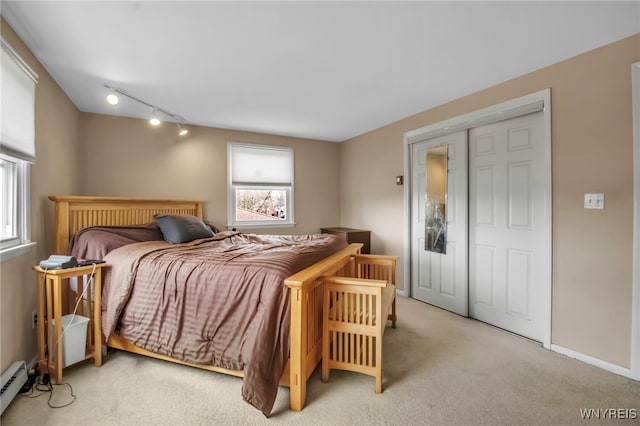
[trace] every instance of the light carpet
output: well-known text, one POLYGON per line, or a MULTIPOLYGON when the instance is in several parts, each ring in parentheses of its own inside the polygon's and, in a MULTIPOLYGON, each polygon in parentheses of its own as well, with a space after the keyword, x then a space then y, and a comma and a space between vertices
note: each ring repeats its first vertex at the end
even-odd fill
MULTIPOLYGON (((0 418, 1 425, 241 425, 266 424, 328 425, 537 425, 640 424, 639 418, 603 419, 600 411, 600 419, 584 420, 581 410, 618 410, 616 415, 640 413, 640 383, 542 348, 539 344, 477 321, 459 316, 412 299, 398 297, 399 322, 396 329, 388 328, 384 336, 384 393, 375 395, 373 377, 333 370, 328 383, 321 382, 319 367, 308 382, 307 403, 302 412, 289 412, 289 388, 281 387, 271 416, 267 418, 241 399, 241 379, 118 351, 111 353, 101 368, 95 368, 90 360, 65 369, 63 381, 71 384, 78 399, 68 407, 56 409, 48 408, 46 395, 32 399, 18 396, 0 418)), ((68 388, 56 385, 51 403, 60 406, 71 399, 68 388)))

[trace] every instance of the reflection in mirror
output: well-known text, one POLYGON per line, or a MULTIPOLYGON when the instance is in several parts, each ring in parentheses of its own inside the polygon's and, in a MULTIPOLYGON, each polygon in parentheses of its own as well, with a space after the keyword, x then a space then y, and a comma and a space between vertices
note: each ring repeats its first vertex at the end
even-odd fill
POLYGON ((426 187, 425 200, 426 204, 425 231, 425 250, 443 254, 446 254, 446 197, 447 191, 448 149, 447 145, 433 147, 428 149, 426 156, 426 187))

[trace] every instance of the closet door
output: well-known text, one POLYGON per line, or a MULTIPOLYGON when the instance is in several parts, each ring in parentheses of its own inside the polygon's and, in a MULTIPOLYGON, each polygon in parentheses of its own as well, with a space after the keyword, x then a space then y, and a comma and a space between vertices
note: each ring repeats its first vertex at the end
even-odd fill
POLYGON ((411 276, 412 294, 415 298, 462 315, 467 316, 467 145, 467 131, 456 133, 412 144, 412 194, 411 198, 412 256, 411 263, 412 267, 411 276), (446 145, 448 153, 447 158, 446 220, 447 224, 445 253, 441 253, 425 250, 425 232, 427 165, 427 152, 430 148, 446 145))
POLYGON ((545 294, 550 266, 546 238, 551 232, 551 219, 546 213, 548 198, 545 174, 544 123, 542 112, 538 112, 469 130, 469 313, 472 317, 538 341, 543 341, 546 323, 544 318, 545 294))

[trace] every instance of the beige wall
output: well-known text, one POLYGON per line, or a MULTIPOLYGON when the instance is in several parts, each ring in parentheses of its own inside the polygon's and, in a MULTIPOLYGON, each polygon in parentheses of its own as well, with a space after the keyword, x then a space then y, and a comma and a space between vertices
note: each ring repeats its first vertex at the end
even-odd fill
POLYGON ((36 308, 36 279, 31 267, 51 252, 53 244, 52 224, 53 220, 53 206, 46 196, 56 193, 73 193, 77 191, 78 172, 71 165, 78 163, 79 156, 77 151, 78 141, 77 132, 79 120, 79 112, 56 83, 25 46, 6 22, 2 18, 1 25, 1 35, 39 75, 39 81, 36 87, 35 123, 36 153, 37 159, 35 165, 31 166, 31 238, 39 244, 29 254, 2 262, 0 269, 0 370, 3 371, 13 362, 21 360, 28 362, 36 355, 36 334, 31 325, 31 311, 36 308))
POLYGON ((177 137, 175 125, 165 123, 158 127, 151 126, 147 120, 133 119, 102 115, 83 113, 81 124, 81 153, 83 160, 80 166, 82 177, 79 195, 153 197, 205 200, 204 214, 209 221, 222 229, 226 224, 227 209, 227 141, 288 146, 294 148, 295 164, 295 218, 297 225, 293 228, 264 229, 256 232, 263 233, 285 233, 298 234, 317 233, 321 227, 339 226, 339 144, 277 136, 193 126, 188 136, 184 138, 177 137))
MULTIPOLYGON (((341 225, 372 229, 373 252, 402 255, 404 247, 403 188, 394 185, 394 176, 403 173, 403 132, 415 129, 547 88, 552 90, 552 164, 553 246, 552 343, 628 368, 630 364, 633 179, 632 149, 631 64, 640 60, 640 35, 636 35, 410 117, 341 143, 341 225), (583 195, 587 192, 605 192, 606 210, 583 210, 583 195)), ((408 287, 400 270, 401 288, 408 287)))

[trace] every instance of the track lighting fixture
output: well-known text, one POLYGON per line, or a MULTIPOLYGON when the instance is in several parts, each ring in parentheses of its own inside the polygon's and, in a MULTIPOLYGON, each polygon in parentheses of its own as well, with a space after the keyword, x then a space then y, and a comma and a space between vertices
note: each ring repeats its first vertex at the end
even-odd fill
POLYGON ((161 124, 160 118, 158 117, 159 113, 163 114, 178 122, 178 134, 181 136, 185 136, 190 131, 184 125, 186 121, 182 116, 173 113, 165 109, 149 103, 129 94, 121 89, 116 88, 108 84, 103 85, 112 92, 106 97, 108 104, 115 105, 119 103, 119 99, 117 95, 121 95, 146 106, 152 109, 152 116, 150 120, 150 125, 157 126, 161 124))

